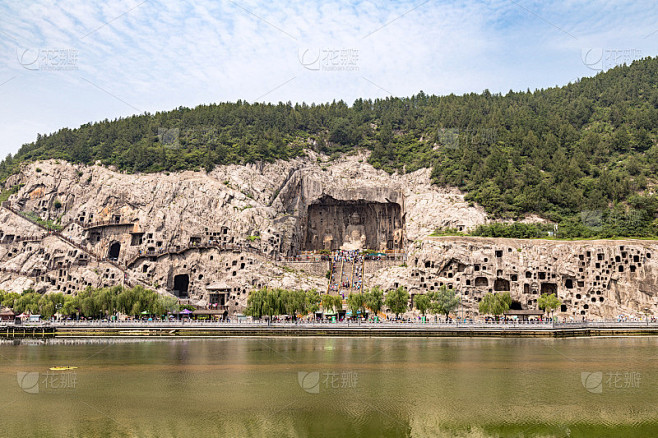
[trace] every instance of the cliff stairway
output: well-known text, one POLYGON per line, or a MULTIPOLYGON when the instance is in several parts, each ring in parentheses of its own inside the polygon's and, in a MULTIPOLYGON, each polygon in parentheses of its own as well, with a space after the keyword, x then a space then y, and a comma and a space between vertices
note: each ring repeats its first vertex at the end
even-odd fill
POLYGON ((327 293, 335 292, 337 294, 343 294, 347 295, 352 292, 361 293, 363 288, 364 259, 361 254, 351 257, 347 260, 337 253, 333 256, 327 293))
POLYGON ((253 247, 243 245, 227 244, 221 244, 217 242, 211 242, 213 243, 201 244, 191 244, 183 246, 169 247, 155 251, 148 251, 140 252, 131 257, 126 263, 126 267, 132 267, 139 259, 146 258, 155 257, 157 258, 169 255, 178 255, 190 250, 197 250, 216 249, 220 251, 239 253, 242 252, 250 252, 265 257, 272 258, 263 252, 253 247))
POLYGON ((335 290, 338 295, 340 282, 340 277, 337 277, 338 273, 342 272, 342 267, 343 261, 338 261, 335 255, 332 259, 331 270, 328 287, 327 288, 327 294, 329 294, 335 290))
POLYGON ((361 293, 363 292, 363 278, 365 263, 362 255, 357 255, 354 259, 353 263, 352 272, 352 277, 350 285, 350 292, 361 293))
POLYGON ((9 240, 0 239, 0 244, 14 244, 24 242, 39 242, 43 240, 44 238, 48 236, 47 232, 46 234, 39 235, 33 236, 24 236, 11 239, 13 240, 7 241, 9 240))
POLYGON ((134 222, 119 222, 111 220, 101 221, 91 223, 89 222, 85 223, 78 220, 74 220, 70 223, 74 223, 78 225, 86 231, 96 228, 111 227, 134 226, 134 222))
MULTIPOLYGON (((128 272, 126 268, 115 262, 111 261, 106 258, 101 257, 69 238, 60 233, 62 232, 52 230, 35 220, 22 214, 10 206, 8 202, 3 202, 1 207, 6 209, 15 215, 39 227, 47 232, 47 235, 51 235, 58 238, 65 243, 78 249, 89 256, 92 259, 99 263, 108 263, 121 271, 124 275, 124 283, 131 287, 136 284, 141 284, 144 286, 149 287, 147 284, 138 280, 135 282, 128 280, 128 272)), ((64 228, 70 224, 67 224, 64 228)))

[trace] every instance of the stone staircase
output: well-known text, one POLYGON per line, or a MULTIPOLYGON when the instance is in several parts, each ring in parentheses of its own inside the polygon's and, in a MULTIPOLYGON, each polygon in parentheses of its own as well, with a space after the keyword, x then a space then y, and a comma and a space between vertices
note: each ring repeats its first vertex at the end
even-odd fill
POLYGON ((125 266, 129 268, 135 264, 139 259, 153 257, 160 257, 168 255, 178 255, 190 250, 199 250, 216 249, 220 251, 237 253, 248 252, 267 258, 272 259, 272 257, 258 249, 247 245, 231 244, 224 244, 217 242, 211 242, 213 243, 197 244, 189 244, 184 246, 166 247, 157 251, 147 251, 135 254, 127 261, 125 266))
MULTIPOLYGON (((107 259, 96 254, 69 238, 65 236, 59 231, 52 230, 31 218, 25 216, 11 206, 8 201, 2 203, 1 207, 4 208, 17 216, 39 227, 48 232, 43 237, 50 235, 56 237, 67 244, 76 248, 86 254, 92 259, 99 263, 106 263, 111 265, 121 271, 124 275, 124 282, 131 287, 131 285, 141 284, 142 286, 149 287, 146 283, 138 280, 132 281, 128 279, 129 274, 126 268, 118 263, 107 259)), ((66 228, 70 223, 65 226, 62 229, 66 228)))

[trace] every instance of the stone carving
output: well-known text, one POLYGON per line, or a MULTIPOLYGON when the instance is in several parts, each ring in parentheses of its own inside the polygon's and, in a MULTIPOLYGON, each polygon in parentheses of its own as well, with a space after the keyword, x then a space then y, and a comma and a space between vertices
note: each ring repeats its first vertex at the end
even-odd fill
POLYGON ((509 290, 520 308, 535 308, 539 294, 556 292, 566 306, 557 313, 565 317, 614 317, 620 313, 637 314, 657 312, 657 244, 644 241, 596 241, 574 242, 463 238, 429 238, 435 228, 448 227, 469 229, 488 220, 482 208, 468 205, 459 191, 431 186, 428 168, 404 175, 389 175, 368 165, 366 155, 347 156, 333 161, 309 151, 307 157, 273 163, 221 166, 209 173, 198 172, 134 175, 118 173, 102 166, 84 166, 52 161, 29 164, 7 181, 7 185, 24 184, 0 211, 0 289, 16 291, 32 288, 40 292, 75 293, 85 287, 122 283, 144 285, 201 305, 210 303, 211 285, 222 284, 222 301, 232 313, 243 310, 249 290, 264 286, 326 290, 328 262, 313 259, 305 250, 362 248, 405 251, 407 260, 364 262, 363 284, 366 289, 379 284, 386 289, 404 285, 414 294, 435 290, 445 283, 463 295, 461 313, 476 315, 477 303, 484 293, 509 290), (61 224, 62 231, 54 235, 19 213, 61 224), (285 261, 291 256, 301 257, 304 263, 285 261), (61 208, 54 209, 54 199, 60 200, 61 208))

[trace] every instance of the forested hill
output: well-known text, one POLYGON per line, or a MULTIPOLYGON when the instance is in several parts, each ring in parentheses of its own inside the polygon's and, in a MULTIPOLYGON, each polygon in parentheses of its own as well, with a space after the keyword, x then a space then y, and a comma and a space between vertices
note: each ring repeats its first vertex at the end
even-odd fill
POLYGON ((51 135, 39 135, 36 142, 24 145, 17 154, 0 163, 0 176, 3 180, 24 162, 40 159, 60 159, 91 164, 98 160, 128 172, 173 171, 214 167, 219 164, 285 159, 302 154, 307 147, 333 155, 364 147, 372 151, 370 163, 388 171, 408 172, 433 165, 433 182, 458 186, 495 216, 516 218, 531 212, 558 221, 577 223, 583 210, 615 211, 616 219, 633 209, 634 220, 641 218, 641 230, 623 232, 628 235, 655 235, 656 198, 651 196, 658 171, 658 58, 647 58, 562 87, 501 95, 488 92, 458 96, 430 96, 423 93, 410 97, 355 101, 351 107, 341 101, 319 105, 224 103, 175 110, 83 125, 77 129, 63 129, 51 135))

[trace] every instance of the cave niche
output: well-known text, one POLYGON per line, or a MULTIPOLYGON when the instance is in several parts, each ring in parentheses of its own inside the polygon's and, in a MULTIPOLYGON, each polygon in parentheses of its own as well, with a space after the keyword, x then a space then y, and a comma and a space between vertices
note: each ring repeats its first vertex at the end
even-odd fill
POLYGON ((403 239, 404 219, 401 206, 397 203, 391 202, 385 203, 360 200, 337 200, 329 196, 323 196, 308 207, 303 247, 307 251, 348 249, 403 250, 403 239))

